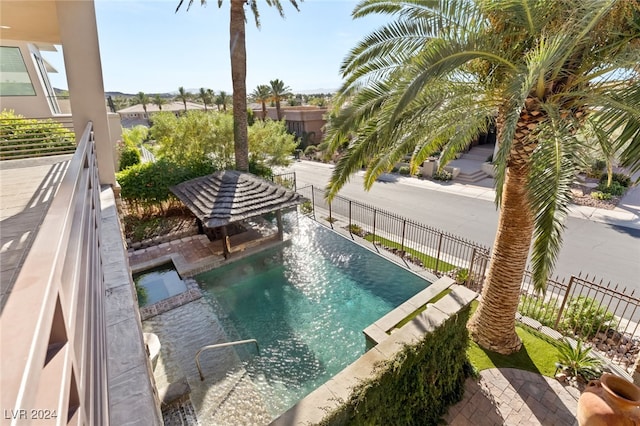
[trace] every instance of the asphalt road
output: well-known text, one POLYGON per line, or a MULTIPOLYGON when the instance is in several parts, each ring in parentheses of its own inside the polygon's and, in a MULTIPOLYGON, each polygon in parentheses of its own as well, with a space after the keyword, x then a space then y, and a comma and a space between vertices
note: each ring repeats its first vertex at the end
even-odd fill
MULTIPOLYGON (((341 196, 367 203, 488 246, 492 246, 497 226, 498 212, 493 201, 434 190, 399 181, 391 182, 377 182, 369 192, 363 190, 363 177, 354 175, 351 180, 340 192, 341 196)), ((619 284, 621 288, 635 289, 636 295, 640 294, 640 230, 570 217, 567 221, 563 247, 556 265, 555 275, 567 278, 581 272, 613 284, 619 284)), ((296 162, 291 167, 296 173, 298 187, 313 185, 324 189, 333 168, 325 164, 308 162, 296 162)))

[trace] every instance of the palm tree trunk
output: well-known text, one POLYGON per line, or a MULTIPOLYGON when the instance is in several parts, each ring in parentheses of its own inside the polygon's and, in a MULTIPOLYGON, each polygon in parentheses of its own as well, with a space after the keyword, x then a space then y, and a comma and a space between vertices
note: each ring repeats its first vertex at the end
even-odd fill
POLYGON ((512 147, 502 193, 501 208, 489 271, 483 288, 481 303, 467 325, 473 340, 485 349, 504 354, 509 354, 520 350, 522 343, 515 331, 515 320, 522 281, 530 248, 534 224, 532 211, 529 203, 527 186, 531 155, 536 145, 536 141, 529 141, 528 135, 540 119, 539 114, 534 117, 527 112, 523 111, 512 147))
POLYGON ((280 99, 278 98, 276 98, 276 105, 277 119, 278 121, 281 120, 281 114, 280 103, 280 99))
POLYGON ((263 100, 262 102, 262 120, 265 121, 266 119, 267 112, 266 109, 266 104, 263 100))
POLYGON ((244 8, 245 0, 230 0, 230 46, 233 92, 234 144, 236 169, 242 171, 248 171, 249 167, 248 148, 247 117, 246 92, 246 56, 245 33, 245 13, 244 8))

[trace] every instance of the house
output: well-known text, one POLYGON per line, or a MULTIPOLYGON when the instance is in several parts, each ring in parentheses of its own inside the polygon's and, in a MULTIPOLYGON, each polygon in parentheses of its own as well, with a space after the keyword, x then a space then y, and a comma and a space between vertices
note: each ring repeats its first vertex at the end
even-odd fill
POLYGON ((157 394, 150 371, 150 362, 144 342, 126 253, 116 210, 115 143, 121 136, 119 116, 106 111, 94 2, 52 0, 20 1, 0 0, 0 37, 1 43, 0 106, 28 117, 63 120, 74 133, 77 146, 73 155, 6 160, 0 168, 0 224, 2 232, 0 315, 0 400, 5 424, 50 423, 88 425, 128 424, 161 425, 162 421, 157 394), (51 71, 39 52, 52 46, 62 46, 69 91, 70 115, 65 114, 52 91, 46 73, 51 71))
MULTIPOLYGON (((312 144, 319 144, 323 140, 326 121, 324 117, 328 109, 314 106, 292 106, 294 107, 281 106, 281 115, 286 124, 288 131, 299 138, 308 138, 308 142, 312 144)), ((267 107, 267 117, 276 120, 277 116, 276 108, 272 107, 267 107)), ((261 106, 256 104, 252 108, 256 117, 261 117, 262 113, 261 106)))
MULTIPOLYGON (((160 110, 157 104, 150 103, 146 105, 146 112, 142 104, 137 104, 117 111, 124 127, 133 127, 134 125, 141 124, 145 125, 148 124, 148 120, 155 114, 161 111, 166 112, 172 112, 176 117, 184 113, 185 113, 185 105, 183 102, 173 101, 162 105, 162 109, 160 110)), ((203 105, 192 102, 186 102, 186 110, 203 110, 205 109, 203 105)))

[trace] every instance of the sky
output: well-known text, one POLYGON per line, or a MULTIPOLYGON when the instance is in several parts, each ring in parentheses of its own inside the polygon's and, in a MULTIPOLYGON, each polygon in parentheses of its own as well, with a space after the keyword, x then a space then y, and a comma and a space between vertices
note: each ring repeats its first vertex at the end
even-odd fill
MULTIPOLYGON (((95 0, 96 12, 105 91, 160 93, 177 91, 179 86, 197 90, 201 87, 232 92, 229 52, 229 0, 224 0, 222 7, 218 9, 217 0, 209 0, 204 7, 196 0, 187 12, 187 0, 176 14, 177 0, 95 0)), ((281 0, 286 18, 281 18, 275 8, 260 4, 261 30, 257 29, 249 10, 246 28, 247 64, 247 90, 249 94, 258 84, 268 84, 270 80, 281 79, 294 92, 307 92, 319 89, 326 91, 338 89, 342 81, 339 71, 342 60, 355 44, 389 19, 384 16, 373 16, 352 20, 351 13, 357 2, 353 0, 306 0, 298 3, 300 11, 296 11, 288 0, 281 0)), ((61 73, 49 75, 54 87, 67 89, 62 53, 43 54, 61 73)))

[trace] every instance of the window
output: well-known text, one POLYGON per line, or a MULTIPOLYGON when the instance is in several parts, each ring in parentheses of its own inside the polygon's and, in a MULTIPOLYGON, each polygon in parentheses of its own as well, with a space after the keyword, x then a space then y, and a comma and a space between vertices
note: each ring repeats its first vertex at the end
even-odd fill
POLYGON ((36 94, 27 70, 26 66, 19 48, 17 47, 10 47, 0 46, 0 96, 35 96, 36 94))
POLYGON ((38 55, 40 54, 33 53, 34 60, 37 66, 42 82, 50 109, 54 114, 58 114, 61 112, 59 107, 54 89, 51 85, 43 59, 38 55))

